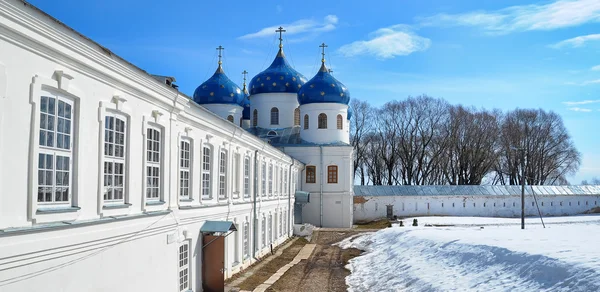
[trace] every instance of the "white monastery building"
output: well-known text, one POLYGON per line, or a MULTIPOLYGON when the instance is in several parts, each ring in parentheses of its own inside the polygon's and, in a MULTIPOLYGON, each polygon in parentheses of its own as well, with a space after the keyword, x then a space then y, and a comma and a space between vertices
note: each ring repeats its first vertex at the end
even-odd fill
POLYGON ((309 81, 288 64, 281 43, 273 63, 241 88, 228 78, 221 65, 221 46, 214 76, 199 84, 192 97, 177 91, 174 77, 151 75, 22 0, 0 1, 0 278, 0 291, 217 291, 223 288, 223 280, 244 269, 290 237, 295 223, 308 223, 324 227, 352 227, 352 148, 349 144, 349 93, 345 86, 334 78, 323 64, 318 73, 309 81))

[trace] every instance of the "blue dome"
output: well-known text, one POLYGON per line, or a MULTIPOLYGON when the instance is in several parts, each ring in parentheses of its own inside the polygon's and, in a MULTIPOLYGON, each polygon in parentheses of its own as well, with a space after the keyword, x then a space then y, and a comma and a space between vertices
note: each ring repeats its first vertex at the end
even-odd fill
POLYGON ((297 93, 303 84, 305 84, 307 79, 301 74, 291 67, 285 58, 281 47, 275 59, 269 67, 254 77, 249 84, 250 94, 282 92, 293 93, 297 93))
POLYGON ((318 73, 313 78, 303 85, 301 89, 298 92, 298 101, 300 105, 314 103, 333 103, 348 104, 350 100, 350 94, 345 86, 331 75, 323 63, 318 73))
POLYGON ((347 115, 347 120, 350 120, 352 118, 353 112, 352 107, 348 106, 347 115))
POLYGON ((241 104, 241 105, 243 108, 242 115, 242 119, 245 120, 249 120, 250 118, 250 102, 249 97, 248 99, 249 94, 246 88, 245 83, 243 88, 244 98, 241 104))
POLYGON ((193 95, 193 100, 199 104, 234 104, 239 105, 243 102, 244 96, 240 88, 226 76, 220 64, 213 76, 196 88, 196 89, 193 95))

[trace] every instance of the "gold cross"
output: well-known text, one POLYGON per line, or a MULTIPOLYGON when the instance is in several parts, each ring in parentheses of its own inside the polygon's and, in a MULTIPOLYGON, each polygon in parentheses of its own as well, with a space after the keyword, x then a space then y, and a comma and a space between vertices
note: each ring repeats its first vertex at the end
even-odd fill
POLYGON ((222 63, 221 59, 222 55, 221 53, 224 49, 221 45, 217 48, 215 49, 219 51, 218 58, 219 58, 218 63, 220 66, 222 63))
POLYGON ((325 43, 323 43, 318 47, 322 48, 322 63, 326 62, 325 61, 325 48, 328 47, 325 43))
POLYGON ((243 79, 245 85, 246 82, 246 75, 249 73, 245 70, 241 73, 243 74, 243 79))
POLYGON ((280 27, 275 31, 279 33, 279 39, 280 43, 279 46, 281 49, 283 45, 282 44, 283 39, 282 38, 282 33, 287 31, 283 29, 284 28, 280 26, 280 27))

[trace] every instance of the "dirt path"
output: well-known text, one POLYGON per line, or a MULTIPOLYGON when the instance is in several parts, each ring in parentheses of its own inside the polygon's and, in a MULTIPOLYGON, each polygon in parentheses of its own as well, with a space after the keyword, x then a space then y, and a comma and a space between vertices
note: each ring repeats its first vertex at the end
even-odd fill
POLYGON ((332 244, 361 231, 316 231, 313 235, 311 242, 317 245, 310 258, 302 261, 289 270, 276 282, 266 291, 310 291, 314 292, 321 291, 346 291, 347 287, 345 283, 345 278, 350 272, 343 267, 350 258, 360 255, 360 251, 355 249, 344 250, 332 244))

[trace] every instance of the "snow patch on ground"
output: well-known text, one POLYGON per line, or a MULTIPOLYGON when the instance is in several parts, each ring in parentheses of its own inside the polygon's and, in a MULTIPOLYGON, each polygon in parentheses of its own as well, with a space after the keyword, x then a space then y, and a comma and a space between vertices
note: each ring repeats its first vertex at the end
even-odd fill
POLYGON ((453 217, 426 217, 418 218, 420 224, 464 225, 460 227, 392 227, 377 232, 343 240, 338 245, 344 248, 354 247, 365 250, 364 254, 351 260, 347 266, 351 273, 346 279, 351 291, 600 291, 600 248, 596 247, 600 239, 600 216, 575 216, 573 217, 549 218, 547 228, 528 222, 524 231, 519 229, 520 221, 512 219, 453 217), (486 222, 483 230, 478 222, 486 222))

